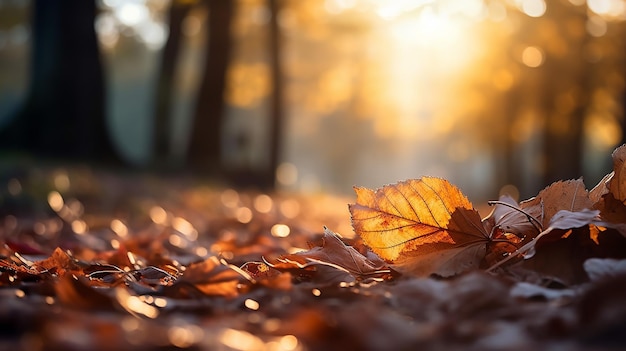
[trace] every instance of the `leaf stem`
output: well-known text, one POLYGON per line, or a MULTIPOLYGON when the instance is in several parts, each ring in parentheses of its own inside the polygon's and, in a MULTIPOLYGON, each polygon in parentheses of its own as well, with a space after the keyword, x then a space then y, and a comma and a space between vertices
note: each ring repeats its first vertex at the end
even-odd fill
POLYGON ((529 221, 533 226, 539 233, 543 231, 543 227, 541 223, 534 217, 522 209, 505 202, 497 200, 492 200, 494 201, 488 201, 489 206, 490 205, 502 205, 508 207, 512 209, 520 212, 526 216, 529 221))

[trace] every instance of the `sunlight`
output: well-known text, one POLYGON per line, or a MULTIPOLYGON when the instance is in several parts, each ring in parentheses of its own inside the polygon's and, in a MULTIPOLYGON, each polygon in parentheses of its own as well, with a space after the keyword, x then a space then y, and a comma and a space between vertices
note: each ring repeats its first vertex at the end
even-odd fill
POLYGON ((193 241, 197 239, 198 232, 190 222, 185 219, 181 217, 175 217, 172 222, 173 228, 182 234, 185 235, 188 239, 193 241))
POLYGON ((382 19, 390 20, 395 18, 403 14, 414 10, 425 4, 435 2, 432 0, 398 0, 394 1, 378 2, 377 5, 376 12, 382 19))
POLYGON ((626 13, 626 4, 621 0, 588 0, 587 4, 590 10, 599 15, 608 17, 612 17, 616 18, 619 17, 623 17, 626 13))
POLYGON ((49 193, 48 198, 48 202, 50 207, 56 212, 58 212, 62 210, 64 206, 64 202, 63 198, 60 193, 56 191, 53 191, 49 193))
POLYGON ((111 221, 110 226, 111 230, 121 237, 126 237, 128 234, 128 229, 126 225, 120 220, 119 219, 115 219, 111 221))
POLYGON ((254 200, 254 207, 257 212, 264 213, 268 213, 272 210, 273 206, 273 201, 271 197, 265 194, 261 194, 257 196, 256 196, 254 200))
POLYGON ((251 210, 247 207, 239 207, 235 212, 235 216, 237 220, 238 221, 245 224, 250 222, 253 218, 253 214, 251 210))
POLYGON ((290 227, 284 224, 276 224, 271 227, 271 234, 276 237, 280 237, 283 238, 289 236, 290 232, 290 227))
POLYGON ((295 218, 300 212, 300 205, 297 200, 292 199, 288 199, 283 201, 280 203, 280 210, 281 214, 287 218, 295 218))
POLYGON ((75 233, 81 235, 86 233, 88 229, 86 224, 85 221, 77 219, 71 222, 71 227, 74 232, 75 233))
POLYGON ((132 2, 126 2, 115 8, 114 12, 119 21, 123 24, 130 27, 137 25, 146 20, 149 14, 147 9, 144 5, 132 2))
POLYGON ((376 123, 377 135, 382 136, 414 140, 423 129, 433 122, 435 111, 442 113, 446 106, 439 106, 441 97, 449 95, 446 91, 456 84, 465 71, 477 58, 483 47, 475 30, 476 24, 472 16, 479 16, 483 13, 482 2, 469 1, 466 7, 453 6, 444 1, 426 6, 419 11, 409 13, 388 23, 386 27, 389 39, 389 50, 383 55, 386 68, 385 97, 394 107, 396 119, 391 121, 388 115, 380 116, 380 123, 376 123))
POLYGON ((540 17, 544 15, 546 11, 546 3, 542 0, 517 0, 518 6, 527 16, 533 17, 540 17))
POLYGON ((233 329, 226 329, 220 334, 219 338, 220 342, 225 346, 235 350, 262 350, 265 345, 263 341, 259 338, 245 331, 233 329))
POLYGON ((245 308, 246 307, 251 310, 258 310, 260 307, 260 305, 258 301, 249 298, 244 301, 245 308))
POLYGON ((298 345, 298 339, 293 335, 286 335, 281 338, 281 339, 280 343, 284 350, 291 350, 295 349, 298 345))
POLYGON ((132 295, 124 288, 116 288, 115 291, 115 297, 120 305, 127 311, 132 314, 139 314, 149 318, 156 318, 159 313, 158 309, 142 301, 140 297, 132 295))
POLYGON ((63 192, 69 190, 70 186, 70 180, 66 171, 64 170, 60 170, 56 172, 55 173, 53 180, 54 184, 58 191, 63 192))
POLYGON ((149 215, 151 219, 155 224, 164 225, 167 223, 167 217, 168 219, 167 213, 163 208, 158 206, 153 206, 149 211, 149 215))
POLYGON ((169 341, 175 346, 179 348, 188 348, 197 343, 201 341, 204 337, 204 330, 198 326, 193 324, 185 324, 183 325, 177 325, 173 326, 168 329, 167 334, 169 341))
POLYGON ((534 46, 529 46, 524 49, 522 53, 522 61, 525 65, 529 67, 534 68, 538 67, 542 65, 544 59, 544 55, 542 50, 538 47, 534 46))

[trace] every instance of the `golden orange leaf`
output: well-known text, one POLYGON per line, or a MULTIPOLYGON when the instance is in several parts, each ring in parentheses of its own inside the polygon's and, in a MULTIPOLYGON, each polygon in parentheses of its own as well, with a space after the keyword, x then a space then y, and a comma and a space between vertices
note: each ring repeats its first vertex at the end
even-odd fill
POLYGON ((357 202, 349 206, 354 230, 373 251, 402 271, 418 275, 438 274, 444 276, 449 276, 477 267, 486 254, 486 245, 491 239, 483 226, 479 214, 459 189, 443 179, 427 177, 416 180, 409 180, 385 186, 375 191, 365 188, 355 187, 357 202))

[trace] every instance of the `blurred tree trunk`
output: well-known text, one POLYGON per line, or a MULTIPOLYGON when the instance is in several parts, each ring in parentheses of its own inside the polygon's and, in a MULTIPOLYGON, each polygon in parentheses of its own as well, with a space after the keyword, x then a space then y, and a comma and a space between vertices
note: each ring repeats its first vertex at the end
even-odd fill
POLYGON ((96 0, 35 0, 32 5, 32 40, 30 82, 27 97, 21 109, 0 136, 2 146, 8 149, 20 150, 43 156, 104 161, 119 161, 110 140, 105 117, 105 94, 102 68, 98 44, 94 26, 96 11, 96 0))
POLYGON ((282 129, 284 117, 283 114, 282 90, 283 90, 282 84, 281 53, 281 36, 278 18, 281 6, 279 0, 268 0, 271 15, 269 24, 270 28, 269 38, 270 64, 272 79, 272 91, 270 107, 270 144, 270 156, 269 173, 266 181, 268 187, 273 187, 276 177, 276 171, 280 161, 280 155, 282 147, 282 129))
POLYGON ((218 174, 222 172, 221 155, 221 142, 224 113, 224 94, 226 82, 226 73, 228 66, 232 41, 230 28, 234 10, 234 1, 228 0, 207 0, 209 5, 207 57, 199 91, 197 97, 196 109, 192 125, 191 138, 187 154, 189 167, 197 170, 209 172, 213 174, 218 174))
POLYGON ((170 140, 172 95, 174 80, 174 75, 179 56, 182 37, 182 24, 192 7, 192 3, 188 2, 173 1, 170 6, 168 19, 169 25, 169 35, 162 54, 156 95, 155 108, 155 116, 153 140, 153 161, 158 165, 168 161, 170 154, 170 140))
MULTIPOLYGON (((544 108, 547 117, 545 126, 544 143, 545 157, 543 182, 545 186, 559 180, 575 179, 582 176, 583 126, 589 95, 592 89, 588 75, 590 69, 589 64, 584 57, 589 36, 585 30, 583 35, 564 37, 568 40, 567 53, 559 59, 548 56, 544 70, 550 73, 544 76, 544 108)), ((587 17, 586 12, 574 7, 562 4, 562 13, 569 18, 570 22, 576 21, 578 26, 585 28, 587 17)), ((567 34, 566 29, 561 30, 567 34)))

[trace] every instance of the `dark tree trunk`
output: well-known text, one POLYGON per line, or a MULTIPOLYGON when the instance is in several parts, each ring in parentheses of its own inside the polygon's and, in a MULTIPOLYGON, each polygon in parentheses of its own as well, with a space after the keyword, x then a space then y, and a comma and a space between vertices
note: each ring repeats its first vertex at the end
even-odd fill
POLYGON ((281 59, 280 55, 281 51, 281 39, 280 30, 278 22, 278 16, 280 9, 279 0, 269 0, 269 6, 271 14, 269 25, 270 25, 269 41, 270 57, 270 63, 273 87, 270 106, 270 144, 270 158, 269 173, 267 179, 268 186, 273 187, 276 177, 276 171, 280 160, 283 119, 284 121, 282 99, 282 78, 281 59))
POLYGON ((155 107, 155 116, 153 142, 153 161, 159 165, 167 160, 170 155, 170 139, 171 119, 170 115, 172 103, 172 89, 174 82, 174 75, 180 51, 180 47, 182 36, 182 24, 192 6, 187 3, 181 3, 176 1, 171 4, 169 12, 169 35, 163 51, 157 88, 155 107))
POLYGON ((187 155, 189 166, 194 169, 217 174, 222 172, 221 155, 221 142, 224 111, 224 94, 226 79, 226 72, 230 56, 231 44, 231 35, 230 28, 234 10, 234 2, 230 0, 208 0, 209 6, 209 16, 207 52, 207 59, 198 94, 196 110, 192 126, 191 138, 187 155))
POLYGON ((0 138, 3 148, 30 152, 38 156, 45 156, 85 160, 118 161, 108 134, 108 128, 105 118, 105 97, 102 67, 94 24, 96 9, 95 0, 37 0, 33 1, 31 67, 29 92, 22 108, 3 132, 0 138))

